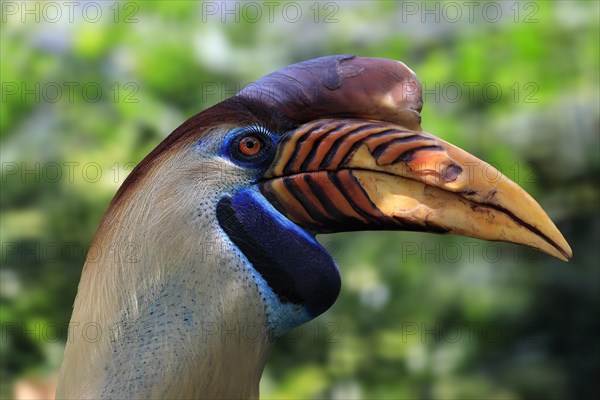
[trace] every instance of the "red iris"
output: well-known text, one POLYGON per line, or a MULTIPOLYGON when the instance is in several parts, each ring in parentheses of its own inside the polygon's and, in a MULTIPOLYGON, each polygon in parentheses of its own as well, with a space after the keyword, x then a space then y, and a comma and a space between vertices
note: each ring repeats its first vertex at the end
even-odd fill
POLYGON ((238 146, 240 153, 245 154, 243 155, 251 156, 255 155, 259 153, 261 149, 261 142, 257 137, 253 136, 246 136, 240 140, 238 146))

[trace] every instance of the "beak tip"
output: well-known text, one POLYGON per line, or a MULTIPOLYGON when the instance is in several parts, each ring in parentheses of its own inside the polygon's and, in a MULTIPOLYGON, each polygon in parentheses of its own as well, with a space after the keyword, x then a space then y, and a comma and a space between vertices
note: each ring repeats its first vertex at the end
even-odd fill
POLYGON ((573 252, 569 244, 562 234, 561 235, 557 228, 560 239, 557 244, 556 248, 560 253, 562 257, 561 258, 563 261, 568 262, 573 256, 573 252))
POLYGON ((552 250, 553 250, 552 253, 548 253, 551 255, 565 262, 569 262, 572 259, 573 255, 572 249, 566 241, 567 240, 563 240, 563 243, 560 243, 560 245, 555 245, 552 250))
POLYGON ((572 259, 573 255, 573 252, 569 245, 567 243, 567 247, 565 251, 564 252, 565 260, 563 261, 568 262, 572 259))

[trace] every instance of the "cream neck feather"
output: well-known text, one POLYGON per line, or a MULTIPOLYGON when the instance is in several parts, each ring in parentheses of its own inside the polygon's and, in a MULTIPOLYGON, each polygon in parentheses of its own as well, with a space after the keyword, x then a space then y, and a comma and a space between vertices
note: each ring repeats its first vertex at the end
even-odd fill
MULTIPOLYGON (((267 326, 264 304, 243 257, 220 230, 215 217, 216 191, 209 190, 216 182, 198 181, 200 174, 211 175, 206 165, 197 167, 203 171, 169 169, 175 161, 165 160, 161 166, 162 174, 151 171, 144 179, 143 190, 134 190, 125 201, 113 206, 104 218, 84 267, 70 325, 69 337, 59 380, 57 398, 258 398, 258 385, 272 342, 267 326)), ((220 185, 231 183, 220 174, 220 185)))

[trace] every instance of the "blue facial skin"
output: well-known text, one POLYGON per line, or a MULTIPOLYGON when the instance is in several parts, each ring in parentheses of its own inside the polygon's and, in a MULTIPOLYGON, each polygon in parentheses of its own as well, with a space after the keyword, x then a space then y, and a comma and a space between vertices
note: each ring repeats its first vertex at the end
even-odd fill
MULTIPOLYGON (((326 250, 317 242, 313 236, 292 222, 272 206, 260 192, 256 186, 242 188, 236 193, 222 197, 217 206, 217 218, 221 227, 230 239, 249 262, 260 290, 266 302, 269 324, 276 336, 280 336, 288 330, 312 319, 324 312, 335 302, 340 291, 341 281, 337 266, 326 250)), ((276 141, 280 138, 265 131, 260 135, 262 140, 273 140, 265 146, 272 154, 265 153, 256 158, 254 163, 232 158, 232 144, 237 145, 239 137, 257 132, 253 126, 248 132, 241 128, 234 130, 227 137, 221 150, 222 155, 238 165, 257 170, 257 182, 272 161, 276 148, 276 141)))

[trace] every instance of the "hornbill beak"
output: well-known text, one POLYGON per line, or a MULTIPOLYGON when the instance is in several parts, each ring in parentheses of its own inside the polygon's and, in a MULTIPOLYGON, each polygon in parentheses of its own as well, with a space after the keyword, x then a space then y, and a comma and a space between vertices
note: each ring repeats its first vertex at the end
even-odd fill
POLYGON ((488 240, 502 241, 528 245, 565 261, 573 255, 567 242, 538 203, 520 187, 493 167, 470 154, 426 132, 410 130, 397 125, 379 121, 352 119, 325 119, 306 124, 285 136, 280 143, 276 157, 260 186, 263 193, 279 210, 298 225, 316 233, 356 230, 410 230, 457 234, 488 240))
POLYGON ((299 127, 284 134, 279 143, 275 157, 260 183, 260 191, 281 212, 298 225, 314 233, 359 230, 415 230, 439 233, 451 233, 483 239, 509 242, 531 246, 565 261, 572 257, 572 252, 567 242, 539 204, 521 188, 493 167, 461 149, 421 130, 420 112, 422 107, 421 86, 413 72, 399 61, 349 56, 333 56, 299 63, 268 75, 238 94, 247 98, 258 98, 284 116, 302 123, 299 127))

